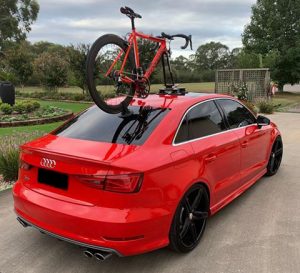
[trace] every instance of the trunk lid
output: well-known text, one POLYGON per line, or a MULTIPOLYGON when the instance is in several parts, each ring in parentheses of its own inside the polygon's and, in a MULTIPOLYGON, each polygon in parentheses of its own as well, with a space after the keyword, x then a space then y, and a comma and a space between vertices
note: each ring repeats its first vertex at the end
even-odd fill
POLYGON ((69 202, 88 206, 92 206, 98 203, 101 198, 101 191, 86 185, 80 178, 82 176, 105 176, 111 168, 111 163, 116 160, 132 153, 138 148, 138 146, 107 143, 83 140, 60 137, 53 135, 48 135, 21 146, 21 160, 25 162, 31 166, 29 170, 20 169, 19 179, 24 183, 24 185, 32 190, 59 200, 63 200, 69 202))

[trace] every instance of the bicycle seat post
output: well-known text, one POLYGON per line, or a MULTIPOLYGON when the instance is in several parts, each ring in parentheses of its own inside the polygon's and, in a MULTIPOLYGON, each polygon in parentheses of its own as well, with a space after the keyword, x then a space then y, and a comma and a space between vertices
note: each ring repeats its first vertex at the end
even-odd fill
POLYGON ((132 30, 135 31, 135 24, 134 20, 135 18, 134 17, 130 17, 131 20, 132 30))

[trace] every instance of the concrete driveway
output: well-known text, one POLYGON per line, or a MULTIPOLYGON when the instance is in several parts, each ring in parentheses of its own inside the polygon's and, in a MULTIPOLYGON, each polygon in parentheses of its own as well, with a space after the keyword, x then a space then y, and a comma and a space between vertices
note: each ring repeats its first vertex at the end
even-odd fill
POLYGON ((272 115, 272 119, 279 125, 283 133, 284 147, 284 157, 282 166, 279 172, 275 177, 262 179, 240 197, 209 220, 205 234, 199 246, 192 253, 185 255, 179 255, 165 249, 134 257, 120 258, 114 257, 102 263, 95 260, 84 257, 79 247, 48 237, 31 228, 25 229, 16 221, 13 209, 13 204, 10 190, 0 193, 0 273, 55 272, 65 273, 88 272, 102 272, 117 273, 128 272, 132 273, 153 272, 157 273, 164 272, 178 273, 199 272, 211 273, 232 272, 255 272, 285 273, 300 272, 300 114, 281 113, 272 115))

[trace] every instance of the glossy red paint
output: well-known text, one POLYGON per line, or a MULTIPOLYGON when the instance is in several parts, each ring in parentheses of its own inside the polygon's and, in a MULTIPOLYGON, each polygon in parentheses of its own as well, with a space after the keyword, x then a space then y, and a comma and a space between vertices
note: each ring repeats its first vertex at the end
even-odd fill
POLYGON ((169 242, 169 232, 174 213, 184 193, 195 183, 203 183, 209 192, 210 200, 210 215, 215 213, 238 196, 265 174, 268 160, 273 142, 280 133, 274 123, 260 128, 255 124, 177 145, 173 145, 173 140, 182 118, 187 110, 194 105, 203 101, 222 98, 233 98, 221 95, 209 94, 198 96, 192 94, 188 96, 151 95, 147 100, 135 99, 131 105, 146 105, 172 109, 159 124, 144 144, 140 146, 106 143, 66 138, 50 134, 22 146, 21 159, 32 167, 20 169, 19 178, 13 189, 15 209, 18 216, 35 226, 58 236, 95 247, 112 249, 119 255, 136 255, 166 246, 169 242), (137 174, 143 174, 143 180, 139 192, 131 193, 119 193, 88 187, 77 175, 91 175, 95 176, 137 174), (55 171, 69 175, 69 187, 67 191, 36 182, 42 157, 56 161, 55 171))

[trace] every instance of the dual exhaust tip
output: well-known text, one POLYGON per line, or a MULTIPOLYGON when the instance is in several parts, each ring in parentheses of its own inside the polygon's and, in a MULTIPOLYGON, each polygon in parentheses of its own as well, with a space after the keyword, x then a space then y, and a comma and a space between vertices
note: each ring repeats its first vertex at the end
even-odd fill
POLYGON ((109 258, 113 255, 111 252, 108 252, 96 250, 95 250, 88 249, 83 252, 86 257, 90 258, 94 257, 99 261, 104 261, 109 258))

